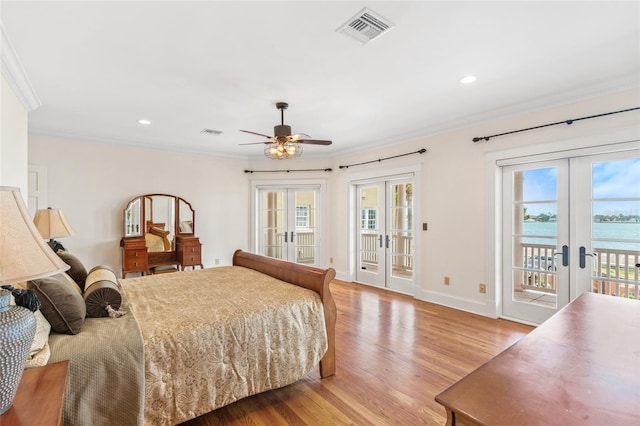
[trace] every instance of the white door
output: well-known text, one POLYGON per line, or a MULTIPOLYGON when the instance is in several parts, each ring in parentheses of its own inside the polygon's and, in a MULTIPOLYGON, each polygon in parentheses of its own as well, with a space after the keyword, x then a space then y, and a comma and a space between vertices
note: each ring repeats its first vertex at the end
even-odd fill
POLYGON ((574 243, 577 259, 572 265, 572 272, 577 278, 575 291, 576 295, 589 291, 640 300, 640 150, 615 153, 580 157, 573 160, 575 174, 571 174, 577 199, 584 200, 582 207, 577 209, 575 215, 575 222, 578 229, 574 243))
POLYGON ((637 265, 640 261, 640 153, 635 149, 612 154, 588 155, 551 161, 502 167, 503 205, 502 307, 504 316, 538 324, 542 322, 583 292, 594 291, 637 299, 640 294, 637 265))
POLYGON ((568 159, 504 167, 502 171, 503 185, 503 239, 502 243, 503 251, 502 263, 503 267, 502 307, 503 316, 538 324, 544 321, 569 301, 569 222, 568 159))
POLYGON ((318 230, 320 225, 318 205, 319 188, 263 188, 258 190, 258 253, 268 256, 293 262, 314 265, 318 263, 318 230))
POLYGON ((358 261, 356 273, 356 281, 409 294, 414 293, 414 260, 413 193, 414 187, 412 178, 377 182, 357 186, 358 234, 357 243, 358 261))
POLYGON ((33 219, 37 210, 48 208, 47 179, 47 168, 40 166, 28 165, 28 197, 27 204, 30 215, 33 219))

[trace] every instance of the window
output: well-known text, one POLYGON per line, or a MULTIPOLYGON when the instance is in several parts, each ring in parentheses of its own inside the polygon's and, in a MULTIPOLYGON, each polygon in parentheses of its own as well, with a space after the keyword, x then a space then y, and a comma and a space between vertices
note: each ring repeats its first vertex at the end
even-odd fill
POLYGON ((309 228, 310 222, 309 223, 310 211, 310 205, 296 205, 296 228, 309 228))
POLYGON ((373 230, 377 229, 377 209, 361 209, 361 229, 373 230))

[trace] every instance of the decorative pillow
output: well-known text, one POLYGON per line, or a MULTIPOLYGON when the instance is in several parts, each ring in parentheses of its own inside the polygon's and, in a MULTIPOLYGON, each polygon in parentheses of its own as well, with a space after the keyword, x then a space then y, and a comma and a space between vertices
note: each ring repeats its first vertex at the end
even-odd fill
POLYGON ((66 334, 75 334, 79 333, 83 324, 86 314, 86 310, 85 303, 79 288, 67 274, 62 273, 53 276, 35 280, 28 281, 28 288, 35 291, 41 303, 40 310, 55 332, 66 334))
POLYGON ((27 360, 25 368, 29 368, 46 365, 50 356, 50 351, 48 343, 49 334, 51 329, 50 324, 39 310, 34 312, 36 320, 36 331, 27 360))
POLYGON ((57 253, 60 258, 71 267, 66 273, 78 284, 82 292, 84 291, 86 276, 87 278, 87 271, 85 267, 79 259, 74 255, 67 251, 62 250, 58 250, 57 253))
POLYGON ((106 306, 110 306, 114 310, 119 310, 121 303, 121 295, 116 276, 113 270, 107 266, 102 265, 92 268, 87 277, 85 287, 84 298, 86 306, 86 312, 88 317, 105 317, 110 316, 106 306))

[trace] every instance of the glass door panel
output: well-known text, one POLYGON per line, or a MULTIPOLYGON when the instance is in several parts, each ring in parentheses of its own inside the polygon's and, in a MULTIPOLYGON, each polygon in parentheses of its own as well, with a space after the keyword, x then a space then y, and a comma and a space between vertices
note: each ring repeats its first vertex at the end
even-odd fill
POLYGON ((313 265, 317 263, 319 218, 318 211, 318 189, 282 188, 284 189, 259 189, 258 194, 259 208, 258 223, 258 249, 260 254, 293 262, 313 265))
POLYGON ((388 282, 388 287, 407 293, 412 293, 413 281, 413 225, 412 221, 413 209, 413 184, 409 182, 392 182, 387 182, 387 193, 388 215, 389 221, 387 226, 391 241, 390 252, 388 258, 390 265, 390 276, 388 282))
POLYGON ((295 237, 293 241, 295 243, 296 263, 315 264, 316 262, 315 244, 316 226, 316 191, 305 191, 299 190, 294 192, 295 200, 295 237))
POLYGON ((287 248, 284 242, 285 208, 285 193, 282 191, 263 191, 261 195, 262 214, 261 229, 261 250, 264 255, 280 259, 287 259, 287 248))
POLYGON ((568 162, 563 160, 540 164, 503 167, 503 315, 533 323, 541 323, 567 303, 569 298, 568 271, 565 259, 569 255, 568 204, 568 162))
POLYGON ((385 251, 384 246, 385 242, 384 199, 384 185, 379 183, 358 186, 357 191, 359 218, 358 239, 357 243, 358 261, 356 273, 356 281, 382 287, 385 287, 385 251))
POLYGON ((637 151, 626 152, 586 157, 576 159, 577 179, 581 182, 589 182, 591 186, 582 188, 582 195, 588 203, 589 208, 579 210, 577 224, 586 230, 576 242, 578 248, 578 260, 576 264, 575 273, 579 280, 577 284, 577 295, 585 290, 627 298, 640 299, 640 158, 637 151))

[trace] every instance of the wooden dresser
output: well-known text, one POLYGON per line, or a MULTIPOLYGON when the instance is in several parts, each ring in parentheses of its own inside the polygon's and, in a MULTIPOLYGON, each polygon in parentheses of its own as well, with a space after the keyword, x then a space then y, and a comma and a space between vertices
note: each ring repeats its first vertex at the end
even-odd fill
POLYGON ((595 425, 640 425, 640 301, 586 292, 515 344, 434 398, 445 407, 447 412, 447 425, 519 425, 595 425))
POLYGON ((128 273, 138 272, 144 274, 150 274, 153 267, 175 266, 183 271, 185 267, 192 267, 199 266, 203 268, 201 249, 201 244, 198 237, 176 237, 176 250, 164 252, 148 252, 145 243, 144 237, 141 238, 124 238, 121 240, 122 252, 123 252, 122 261, 123 266, 122 273, 124 279, 128 273))
POLYGON ((195 234, 195 211, 189 202, 180 197, 167 194, 144 194, 136 197, 128 202, 123 212, 123 237, 120 243, 122 250, 122 277, 126 278, 128 273, 139 273, 143 274, 171 272, 197 266, 203 268, 202 255, 202 245, 199 239, 195 234))

